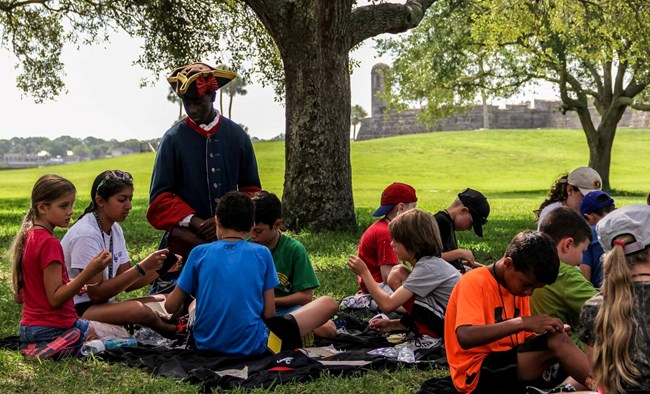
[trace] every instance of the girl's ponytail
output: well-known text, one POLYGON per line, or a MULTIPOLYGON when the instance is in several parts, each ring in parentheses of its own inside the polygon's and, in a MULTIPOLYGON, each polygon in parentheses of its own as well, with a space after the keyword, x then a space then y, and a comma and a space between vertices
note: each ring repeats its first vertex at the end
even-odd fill
POLYGON ((634 386, 638 385, 636 378, 640 376, 639 372, 630 356, 630 345, 635 339, 636 327, 629 327, 633 320, 634 297, 632 287, 632 274, 631 266, 636 260, 648 258, 648 250, 634 255, 625 256, 624 249, 625 243, 635 240, 631 236, 625 235, 617 238, 614 247, 604 258, 604 280, 601 288, 603 304, 597 314, 594 325, 593 367, 593 379, 609 393, 624 393, 623 384, 634 386))
POLYGON ((30 207, 29 211, 24 217, 20 228, 10 247, 10 256, 12 268, 12 282, 14 294, 19 294, 23 286, 22 263, 22 257, 27 233, 33 225, 34 215, 34 208, 30 207))

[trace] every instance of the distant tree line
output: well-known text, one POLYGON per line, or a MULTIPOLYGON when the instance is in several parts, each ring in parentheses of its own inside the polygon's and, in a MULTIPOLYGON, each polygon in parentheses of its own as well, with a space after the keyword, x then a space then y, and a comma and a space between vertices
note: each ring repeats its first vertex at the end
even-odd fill
POLYGON ((150 143, 153 147, 157 147, 160 139, 155 139, 142 141, 134 139, 130 139, 123 141, 119 141, 115 139, 107 140, 93 137, 79 138, 68 136, 62 136, 52 140, 45 137, 14 137, 10 139, 0 139, 0 158, 6 153, 29 154, 38 154, 41 152, 47 152, 49 156, 54 158, 59 157, 64 158, 68 156, 70 151, 77 157, 85 159, 96 159, 103 158, 110 154, 113 149, 120 148, 127 148, 132 150, 137 153, 147 149, 150 143))

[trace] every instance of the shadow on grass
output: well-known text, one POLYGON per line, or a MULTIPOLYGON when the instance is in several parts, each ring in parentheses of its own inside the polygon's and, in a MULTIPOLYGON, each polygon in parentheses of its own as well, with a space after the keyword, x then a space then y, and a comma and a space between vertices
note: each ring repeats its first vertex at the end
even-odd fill
POLYGON ((646 191, 631 191, 623 190, 613 189, 609 191, 609 194, 614 197, 618 196, 631 197, 640 197, 645 199, 648 195, 650 192, 650 190, 646 191))

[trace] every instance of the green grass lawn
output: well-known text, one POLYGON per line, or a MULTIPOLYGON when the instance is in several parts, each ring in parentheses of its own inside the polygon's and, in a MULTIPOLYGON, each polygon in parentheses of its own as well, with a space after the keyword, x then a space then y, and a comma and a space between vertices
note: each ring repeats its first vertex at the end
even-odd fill
MULTIPOLYGON (((355 252, 360 235, 372 221, 371 213, 378 205, 381 191, 394 180, 409 183, 417 189, 419 208, 434 212, 447 207, 460 189, 471 187, 486 193, 492 208, 489 223, 484 227, 485 237, 481 239, 468 232, 459 233, 460 246, 472 249, 479 261, 491 263, 500 257, 510 239, 519 231, 535 227, 533 210, 537 208, 557 176, 589 161, 585 135, 579 130, 492 130, 488 131, 442 132, 351 143, 354 199, 359 227, 347 232, 313 234, 306 231, 297 235, 309 252, 322 284, 315 294, 332 296, 339 299, 356 291, 356 278, 346 267, 346 255, 355 252)), ((17 334, 20 308, 13 303, 10 290, 10 268, 6 252, 28 207, 31 188, 38 177, 45 173, 56 173, 73 181, 78 191, 75 212, 80 213, 88 203, 90 186, 95 176, 105 169, 120 169, 130 171, 135 179, 134 209, 123 225, 132 259, 139 260, 154 250, 161 234, 149 226, 145 217, 154 154, 139 154, 130 156, 47 168, 0 171, 0 333, 1 337, 17 334)), ((90 391, 113 392, 195 392, 198 387, 152 376, 138 370, 96 361, 88 362, 73 360, 37 363, 27 362, 16 352, 0 351, 0 392, 71 392, 90 391)), ((617 206, 645 202, 645 197, 650 190, 650 161, 643 159, 650 142, 650 130, 623 129, 618 131, 610 177, 617 206)), ((310 383, 279 386, 277 390, 284 393, 323 392, 413 392, 426 379, 441 372, 401 369, 392 373, 373 372, 354 378, 325 377, 310 383)), ((280 142, 262 142, 254 144, 264 189, 281 194, 284 170, 284 144, 280 142)), ((64 230, 58 229, 55 235, 62 237, 64 230)))

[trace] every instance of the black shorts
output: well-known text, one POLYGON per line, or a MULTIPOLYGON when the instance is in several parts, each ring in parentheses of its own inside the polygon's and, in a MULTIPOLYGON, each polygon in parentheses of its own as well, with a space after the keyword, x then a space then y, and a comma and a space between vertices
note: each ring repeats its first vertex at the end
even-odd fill
POLYGON ((290 314, 286 314, 281 316, 275 316, 264 321, 269 330, 272 332, 282 340, 281 349, 282 351, 287 350, 293 350, 302 347, 302 339, 298 325, 294 317, 290 314))
MULTIPOLYGON (((532 382, 519 381, 518 368, 518 353, 542 351, 547 349, 548 335, 538 335, 530 338, 525 342, 507 351, 491 353, 485 358, 482 364, 477 387, 473 393, 479 393, 512 394, 525 392, 525 387, 532 382)), ((541 380, 534 383, 544 383, 541 380)))
MULTIPOLYGON (((294 317, 290 314, 287 314, 279 316, 275 316, 269 319, 263 320, 268 329, 276 335, 282 342, 280 351, 290 350, 294 350, 302 347, 302 339, 298 325, 294 317)), ((190 349, 196 349, 194 338, 192 332, 195 321, 195 308, 189 313, 188 326, 188 338, 187 347, 190 349)), ((270 348, 268 351, 271 354, 270 348)))
POLYGON ((88 301, 76 304, 75 305, 75 309, 78 316, 78 317, 82 317, 85 312, 92 306, 95 304, 91 301, 88 301))
POLYGON ((508 351, 490 353, 483 361, 480 372, 478 385, 472 393, 499 394, 514 394, 523 392, 524 387, 518 378, 517 364, 518 360, 518 350, 516 347, 508 351))

